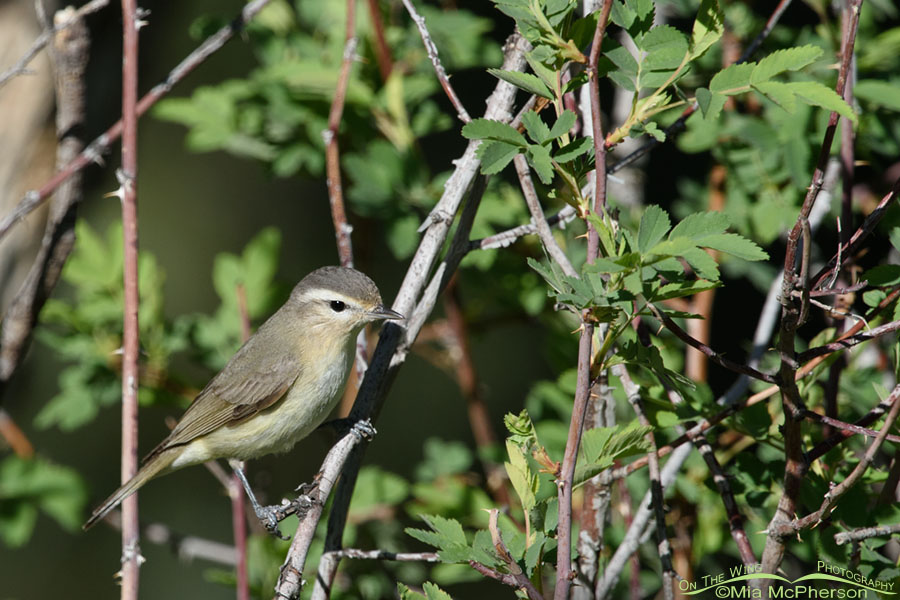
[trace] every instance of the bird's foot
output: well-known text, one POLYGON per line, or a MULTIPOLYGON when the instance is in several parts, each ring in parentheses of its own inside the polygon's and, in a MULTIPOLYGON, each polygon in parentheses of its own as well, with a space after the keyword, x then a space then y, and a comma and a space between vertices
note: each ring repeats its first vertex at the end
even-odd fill
POLYGON ((261 506, 257 504, 253 506, 256 516, 269 533, 283 540, 289 540, 291 536, 286 536, 282 534, 278 526, 281 521, 294 512, 293 503, 285 501, 279 505, 261 506))
POLYGON ((322 428, 328 427, 337 433, 341 437, 349 433, 353 433, 359 440, 371 441, 377 433, 377 432, 369 419, 356 420, 349 418, 330 420, 319 427, 322 428))

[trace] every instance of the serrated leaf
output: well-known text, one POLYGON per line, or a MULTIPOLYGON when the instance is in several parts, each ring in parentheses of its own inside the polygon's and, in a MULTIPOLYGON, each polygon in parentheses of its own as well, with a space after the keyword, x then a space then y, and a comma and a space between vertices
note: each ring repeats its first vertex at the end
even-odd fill
POLYGON ((679 237, 684 237, 694 240, 710 234, 723 233, 727 230, 730 225, 730 220, 726 214, 718 211, 710 211, 699 213, 693 213, 687 216, 674 226, 669 236, 669 240, 679 237))
POLYGON ((562 112, 554 124, 549 133, 549 138, 554 139, 558 138, 569 132, 575 124, 576 120, 576 114, 572 111, 567 109, 562 112))
POLYGON ((622 45, 605 52, 605 57, 609 59, 615 66, 619 68, 621 72, 631 78, 634 78, 638 73, 638 64, 634 57, 628 49, 622 45))
POLYGON ((753 87, 758 91, 777 104, 786 111, 793 114, 796 109, 796 98, 788 83, 769 81, 756 84, 753 87))
POLYGON ((534 540, 528 547, 525 553, 524 559, 526 575, 531 577, 540 559, 544 546, 544 545, 548 538, 541 531, 533 532, 534 540))
POLYGON ((689 296, 722 286, 720 282, 712 282, 704 280, 695 280, 691 281, 667 283, 659 288, 652 298, 653 302, 689 296))
POLYGON ((662 209, 655 205, 649 205, 646 209, 640 220, 637 243, 637 248, 640 252, 644 253, 657 244, 666 234, 669 230, 670 226, 670 222, 668 214, 662 209))
POLYGON ((513 85, 518 88, 535 95, 548 99, 553 99, 553 94, 544 82, 538 77, 529 73, 525 73, 517 71, 510 71, 498 69, 488 69, 488 72, 496 77, 513 85))
POLYGON ((663 71, 672 70, 682 65, 688 53, 688 41, 682 33, 673 27, 666 25, 660 25, 650 30, 641 41, 640 47, 646 54, 641 62, 641 71, 663 71))
POLYGON ((691 60, 696 59, 705 53, 707 49, 720 39, 724 32, 724 15, 720 8, 717 0, 702 0, 692 29, 691 40, 691 60))
POLYGON ((590 137, 583 137, 575 140, 559 149, 553 157, 556 162, 561 163, 565 163, 571 161, 588 152, 593 148, 593 139, 590 137))
POLYGON ((857 116, 849 105, 832 89, 820 83, 813 81, 805 81, 803 82, 791 82, 787 84, 794 93, 811 104, 836 112, 855 123, 857 122, 857 116))
POLYGON ((481 161, 481 173, 485 175, 492 175, 500 172, 513 160, 520 150, 519 146, 497 141, 485 140, 476 150, 476 155, 481 161))
POLYGON ((522 122, 529 136, 535 142, 542 145, 552 137, 550 129, 536 112, 532 111, 527 111, 522 117, 522 122))
POLYGON ((494 120, 479 118, 471 121, 462 127, 462 135, 468 139, 486 139, 500 141, 510 144, 524 147, 528 144, 523 135, 511 126, 494 120))
POLYGON ((735 64, 730 66, 716 74, 710 82, 709 88, 711 92, 719 94, 732 95, 743 93, 749 90, 750 81, 750 77, 755 67, 755 63, 744 63, 742 64, 735 64))
POLYGON ((464 532, 460 523, 454 519, 446 518, 436 515, 421 515, 421 517, 431 528, 441 536, 449 541, 449 543, 466 545, 467 541, 464 532))
POLYGON ((615 273, 623 271, 627 268, 626 267, 611 260, 602 257, 595 259, 594 263, 585 264, 583 271, 586 273, 615 273))
POLYGON ((767 81, 778 74, 787 71, 797 71, 810 64, 822 55, 821 48, 810 45, 788 48, 776 51, 767 56, 758 62, 751 73, 750 84, 755 84, 767 81))
POLYGON ((719 234, 712 234, 704 236, 697 241, 699 246, 716 250, 730 254, 748 261, 756 261, 768 259, 768 254, 754 242, 735 233, 721 233, 719 234))
MULTIPOLYGON (((727 99, 725 95, 716 93, 711 95, 707 109, 703 116, 705 120, 712 121, 718 118, 724 106, 727 99)), ((714 129, 710 133, 714 133, 714 129)))
POLYGON ((447 593, 439 588, 436 584, 427 581, 423 586, 427 600, 452 600, 451 596, 447 593))
POLYGON ((553 180, 553 170, 552 161, 549 148, 539 145, 529 145, 526 154, 528 161, 543 184, 550 185, 553 180))
POLYGON ((719 277, 718 265, 714 259, 704 250, 698 248, 694 248, 685 252, 681 257, 687 261, 699 277, 712 281, 718 281, 719 277))

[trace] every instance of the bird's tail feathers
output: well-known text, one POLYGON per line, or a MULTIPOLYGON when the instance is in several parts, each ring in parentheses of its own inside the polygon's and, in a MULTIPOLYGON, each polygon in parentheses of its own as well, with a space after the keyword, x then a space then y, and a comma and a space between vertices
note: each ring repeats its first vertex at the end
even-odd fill
POLYGON ((147 482, 169 467, 174 460, 178 456, 178 452, 162 452, 154 457, 141 468, 136 475, 120 487, 97 508, 83 526, 83 530, 87 530, 102 519, 125 499, 135 492, 147 482))

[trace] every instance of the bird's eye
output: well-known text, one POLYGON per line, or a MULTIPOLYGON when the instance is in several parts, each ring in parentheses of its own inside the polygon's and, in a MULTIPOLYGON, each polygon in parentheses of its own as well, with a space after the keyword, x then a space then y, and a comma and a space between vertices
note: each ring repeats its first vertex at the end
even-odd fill
POLYGON ((346 304, 341 301, 334 300, 330 302, 330 308, 335 312, 341 312, 346 309, 346 304))

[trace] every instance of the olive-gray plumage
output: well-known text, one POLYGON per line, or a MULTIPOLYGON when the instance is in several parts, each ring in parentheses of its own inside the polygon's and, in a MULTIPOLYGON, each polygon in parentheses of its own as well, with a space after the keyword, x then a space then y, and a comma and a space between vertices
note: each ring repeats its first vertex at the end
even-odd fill
POLYGON ((401 315, 384 307, 375 283, 361 272, 346 267, 324 267, 311 272, 295 286, 287 302, 263 324, 231 358, 225 366, 201 391, 168 437, 151 452, 138 474, 121 487, 96 510, 86 524, 87 529, 151 478, 185 467, 217 458, 247 459, 287 450, 321 424, 340 398, 355 355, 355 337, 367 323, 381 319, 400 319, 401 315))

